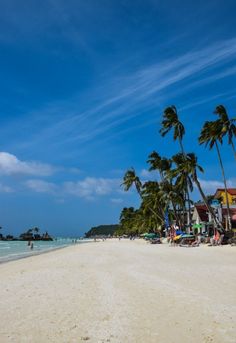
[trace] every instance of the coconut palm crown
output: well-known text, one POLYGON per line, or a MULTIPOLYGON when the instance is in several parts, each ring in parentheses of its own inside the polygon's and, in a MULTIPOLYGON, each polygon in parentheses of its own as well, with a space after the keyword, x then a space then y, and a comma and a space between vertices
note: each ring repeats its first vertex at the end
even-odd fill
POLYGON ((234 137, 236 137, 236 126, 234 123, 236 122, 236 118, 232 118, 230 119, 224 106, 222 105, 218 105, 220 106, 217 106, 214 112, 216 114, 219 116, 218 125, 222 126, 221 127, 221 134, 222 138, 225 136, 229 137, 228 138, 228 145, 229 143, 232 147, 235 159, 236 159, 236 151, 235 146, 233 140, 234 137))
POLYGON ((168 107, 164 110, 163 119, 162 124, 161 122, 162 127, 159 131, 163 137, 170 131, 173 129, 174 131, 174 136, 173 134, 174 141, 178 139, 181 147, 182 153, 183 151, 182 140, 185 133, 185 129, 183 124, 179 121, 178 115, 176 107, 172 105, 173 106, 168 107))

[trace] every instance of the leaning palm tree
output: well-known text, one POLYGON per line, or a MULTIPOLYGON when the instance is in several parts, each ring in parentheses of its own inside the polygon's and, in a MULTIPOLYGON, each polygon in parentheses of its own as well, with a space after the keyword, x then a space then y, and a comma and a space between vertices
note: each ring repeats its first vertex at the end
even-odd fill
POLYGON ((235 160, 236 158, 236 149, 233 140, 234 137, 236 137, 236 127, 234 123, 236 122, 236 118, 234 118, 230 119, 224 106, 222 105, 218 105, 220 106, 217 106, 214 112, 216 114, 219 116, 219 123, 217 123, 221 125, 221 134, 222 138, 225 136, 229 137, 228 138, 228 144, 230 144, 232 148, 234 154, 235 160))
POLYGON ((176 174, 187 173, 196 185, 198 189, 207 208, 207 209, 211 216, 215 224, 218 228, 219 230, 223 232, 225 230, 224 229, 221 222, 219 221, 209 203, 206 196, 203 191, 199 180, 198 178, 197 171, 204 172, 203 168, 199 165, 198 164, 196 155, 193 153, 187 153, 185 161, 183 161, 183 163, 178 165, 178 169, 176 170, 176 174))
POLYGON ((134 184, 137 191, 141 198, 141 192, 142 184, 138 176, 137 176, 135 171, 134 168, 128 169, 124 176, 122 185, 124 186, 124 190, 127 191, 128 191, 134 184))
POLYGON ((220 165, 223 178, 225 193, 226 198, 227 214, 227 220, 229 229, 231 230, 231 225, 230 212, 229 203, 225 173, 219 147, 219 143, 222 144, 222 134, 221 129, 222 131, 220 120, 216 120, 218 121, 206 121, 204 124, 199 137, 199 143, 201 144, 205 143, 205 146, 209 146, 210 151, 214 146, 216 149, 220 165))

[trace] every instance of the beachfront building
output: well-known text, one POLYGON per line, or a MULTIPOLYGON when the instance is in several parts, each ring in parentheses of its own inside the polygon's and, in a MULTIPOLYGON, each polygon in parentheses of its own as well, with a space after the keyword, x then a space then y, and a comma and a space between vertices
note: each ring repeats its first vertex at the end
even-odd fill
MULTIPOLYGON (((214 224, 210 214, 209 213, 205 204, 201 203, 202 204, 195 204, 192 218, 193 226, 192 226, 195 232, 199 232, 200 233, 205 232, 209 230, 209 228, 215 226, 212 224, 214 224)), ((223 206, 214 206, 213 204, 212 208, 213 207, 217 216, 220 221, 222 221, 225 228, 228 229, 227 224, 227 210, 226 206, 222 205, 223 206)), ((230 215, 233 229, 236 229, 236 206, 231 204, 230 209, 230 215)))
POLYGON ((192 218, 192 223, 193 223, 192 227, 195 233, 201 233, 207 231, 207 228, 209 224, 209 216, 205 204, 200 203, 202 204, 195 204, 194 207, 192 218))
MULTIPOLYGON (((223 206, 227 204, 226 200, 226 196, 225 189, 217 189, 215 195, 214 194, 214 199, 216 199, 220 201, 220 202, 223 206)), ((235 205, 236 207, 236 188, 227 188, 227 192, 229 204, 230 206, 235 205)))

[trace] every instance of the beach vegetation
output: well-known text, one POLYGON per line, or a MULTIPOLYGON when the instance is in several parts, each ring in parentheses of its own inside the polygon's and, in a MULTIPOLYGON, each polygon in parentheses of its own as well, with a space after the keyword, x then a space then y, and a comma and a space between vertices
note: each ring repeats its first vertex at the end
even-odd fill
MULTIPOLYGON (((129 191, 134 186, 140 198, 140 206, 136 209, 133 207, 126 207, 121 211, 120 218, 119 234, 133 235, 134 234, 141 234, 149 232, 159 232, 172 223, 176 224, 183 230, 189 232, 192 227, 192 208, 194 203, 190 197, 193 191, 195 186, 198 190, 209 214, 209 222, 222 233, 226 229, 211 204, 214 196, 205 194, 199 180, 198 173, 203 173, 204 169, 199 165, 197 155, 193 152, 185 152, 183 144, 183 138, 185 133, 185 129, 183 124, 180 120, 175 106, 171 106, 164 109, 163 118, 159 132, 163 137, 172 130, 173 132, 173 139, 179 141, 180 152, 170 157, 162 156, 155 150, 150 153, 147 160, 150 172, 157 172, 156 179, 141 181, 134 168, 131 168, 126 171, 123 178, 122 186, 125 191, 129 191)), ((233 140, 236 134, 235 118, 230 119, 224 106, 219 104, 214 112, 219 118, 215 121, 207 121, 204 123, 199 136, 199 144, 204 144, 211 149, 215 147, 217 152, 224 181, 225 192, 227 188, 225 173, 219 147, 223 142, 223 138, 227 136, 228 142, 232 148, 236 159, 235 146, 233 140)), ((231 229, 231 222, 228 203, 227 201, 228 225, 228 229, 231 229)))

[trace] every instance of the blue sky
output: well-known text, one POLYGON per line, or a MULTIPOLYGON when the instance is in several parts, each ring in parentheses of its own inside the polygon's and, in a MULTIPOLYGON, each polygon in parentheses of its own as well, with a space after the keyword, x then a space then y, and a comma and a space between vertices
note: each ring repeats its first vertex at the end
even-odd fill
MULTIPOLYGON (((120 186, 124 172, 132 165, 143 180, 148 178, 146 159, 149 153, 156 149, 161 155, 171 156, 178 151, 178 145, 172 141, 171 135, 163 139, 158 133, 163 110, 166 106, 175 104, 186 129, 184 144, 189 152, 196 152, 205 171, 201 178, 206 193, 211 193, 222 184, 216 154, 198 146, 197 139, 204 120, 214 120, 213 110, 218 103, 225 105, 231 117, 235 116, 236 102, 236 35, 235 16, 236 6, 234 1, 159 1, 67 0, 24 1, 11 0, 0 2, 0 132, 0 220, 5 232, 17 234, 26 229, 37 226, 56 235, 81 235, 93 225, 118 223, 120 210, 125 206, 139 205, 135 192, 124 193, 120 186)), ((222 150, 229 186, 235 186, 235 162, 230 148, 225 145, 222 150)), ((195 199, 201 198, 195 193, 195 199)))

